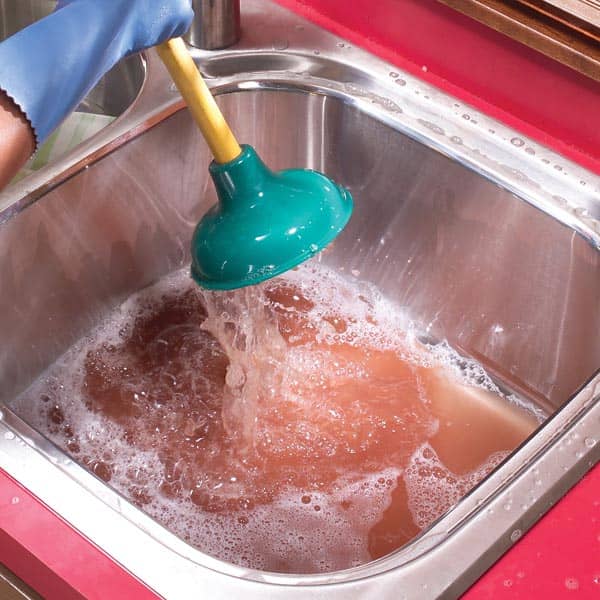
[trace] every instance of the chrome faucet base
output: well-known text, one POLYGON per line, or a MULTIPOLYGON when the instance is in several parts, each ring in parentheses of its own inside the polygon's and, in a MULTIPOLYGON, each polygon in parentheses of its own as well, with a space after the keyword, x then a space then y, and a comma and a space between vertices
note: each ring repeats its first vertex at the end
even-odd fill
POLYGON ((210 50, 225 48, 235 44, 240 38, 241 31, 240 20, 240 0, 192 0, 195 17, 191 27, 185 37, 186 41, 191 45, 199 49, 210 50))

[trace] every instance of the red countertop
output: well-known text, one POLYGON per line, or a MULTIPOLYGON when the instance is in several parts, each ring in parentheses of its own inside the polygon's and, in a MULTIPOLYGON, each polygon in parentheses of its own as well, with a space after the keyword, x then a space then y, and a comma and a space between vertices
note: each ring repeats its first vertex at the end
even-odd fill
MULTIPOLYGON (((595 172, 600 174, 600 85, 431 0, 277 0, 283 4, 341 36, 458 97, 595 172)), ((538 598, 565 598, 575 593, 580 598, 600 597, 600 466, 596 466, 463 596, 469 600, 504 598, 534 600, 538 598)), ((46 600, 103 599, 151 600, 155 595, 97 548, 73 530, 0 469, 0 561, 35 588, 42 591, 46 600)))
POLYGON ((42 594, 45 600, 159 600, 156 595, 99 549, 76 531, 0 468, 0 562, 35 590, 42 594))

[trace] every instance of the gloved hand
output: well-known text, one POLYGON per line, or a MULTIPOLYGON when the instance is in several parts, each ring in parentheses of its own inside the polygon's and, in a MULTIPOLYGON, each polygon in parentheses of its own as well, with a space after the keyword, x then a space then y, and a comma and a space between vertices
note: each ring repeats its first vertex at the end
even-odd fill
POLYGON ((28 119, 34 131, 37 145, 41 144, 78 104, 105 73, 117 62, 128 55, 183 34, 189 27, 193 14, 190 0, 59 0, 56 10, 50 15, 15 34, 0 45, 0 88, 12 98, 28 119))

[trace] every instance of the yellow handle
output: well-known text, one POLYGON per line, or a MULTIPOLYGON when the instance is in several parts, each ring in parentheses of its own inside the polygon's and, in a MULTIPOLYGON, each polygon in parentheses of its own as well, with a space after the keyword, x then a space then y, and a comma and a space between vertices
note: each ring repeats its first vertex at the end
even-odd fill
POLYGON ((217 162, 222 164, 231 161, 241 153, 241 149, 195 64, 182 39, 174 38, 157 46, 158 53, 187 104, 194 118, 209 146, 217 162))

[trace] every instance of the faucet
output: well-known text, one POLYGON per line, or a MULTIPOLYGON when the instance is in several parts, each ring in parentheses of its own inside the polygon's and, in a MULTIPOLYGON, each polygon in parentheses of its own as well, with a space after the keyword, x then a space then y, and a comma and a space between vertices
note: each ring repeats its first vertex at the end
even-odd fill
POLYGON ((208 50, 223 48, 230 46, 237 42, 240 37, 240 0, 192 0, 192 4, 195 14, 195 18, 185 38, 188 43, 197 48, 208 50))

